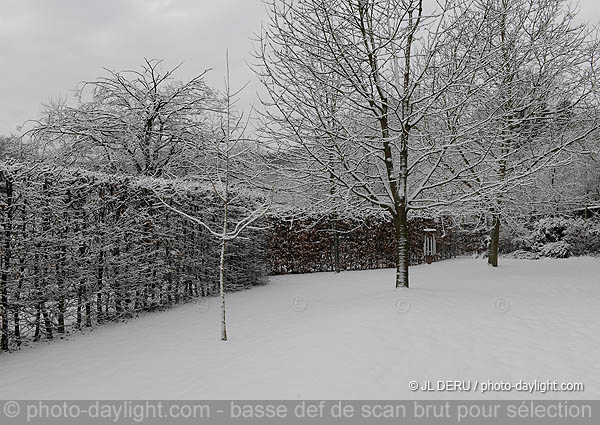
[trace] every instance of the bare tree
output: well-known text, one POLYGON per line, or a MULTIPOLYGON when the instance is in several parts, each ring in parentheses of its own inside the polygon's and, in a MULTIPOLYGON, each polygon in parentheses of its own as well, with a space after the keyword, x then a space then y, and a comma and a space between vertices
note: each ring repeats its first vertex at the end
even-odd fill
POLYGON ((161 176, 175 168, 178 161, 186 155, 186 149, 192 142, 200 143, 210 130, 207 126, 210 111, 216 108, 216 94, 203 82, 206 71, 185 82, 175 80, 173 76, 180 66, 162 72, 162 60, 146 60, 140 70, 111 71, 107 69, 108 76, 81 83, 75 93, 78 104, 70 107, 64 99, 48 104, 43 117, 27 133, 46 150, 59 150, 58 156, 76 163, 101 161, 103 167, 111 170, 146 176, 161 176))
POLYGON ((236 113, 234 109, 236 97, 239 91, 232 93, 229 78, 229 60, 227 55, 226 70, 225 91, 223 99, 224 108, 217 113, 219 132, 212 141, 202 146, 201 161, 197 158, 194 163, 188 165, 189 169, 195 169, 198 178, 209 183, 215 196, 215 200, 220 206, 220 227, 216 227, 207 220, 187 212, 182 207, 170 205, 160 198, 163 205, 197 224, 220 242, 219 271, 219 288, 221 303, 221 338, 224 342, 228 339, 226 321, 225 284, 227 264, 226 263, 228 244, 241 237, 244 232, 256 228, 253 224, 268 212, 271 203, 267 198, 263 202, 249 207, 243 197, 244 191, 249 191, 257 180, 260 171, 252 161, 252 147, 245 135, 247 124, 243 114, 236 113))
POLYGON ((264 121, 265 133, 283 144, 282 154, 298 164, 295 174, 303 180, 335 181, 339 194, 360 199, 392 216, 398 249, 396 286, 408 286, 407 214, 478 213, 490 210, 493 218, 490 263, 495 263, 501 210, 508 208, 506 193, 531 182, 536 172, 564 163, 567 149, 597 129, 591 109, 595 108, 593 75, 598 55, 596 43, 585 26, 573 26, 573 15, 560 0, 442 2, 431 13, 424 12, 422 0, 348 0, 340 2, 329 0, 290 1, 274 0, 270 3, 270 23, 262 32, 256 54, 259 61, 256 69, 269 95, 264 121), (577 125, 558 125, 569 113, 577 125))
MULTIPOLYGON (((494 142, 488 158, 490 166, 479 176, 490 181, 496 180, 498 184, 494 196, 483 198, 492 218, 488 263, 494 267, 498 266, 498 247, 502 215, 508 217, 519 210, 519 203, 526 205, 531 202, 518 195, 524 188, 539 180, 535 175, 539 172, 550 173, 551 187, 557 170, 578 159, 577 148, 598 129, 595 73, 600 52, 594 33, 586 26, 575 24, 575 13, 564 0, 488 0, 475 3, 475 7, 486 9, 488 24, 485 28, 495 59, 486 63, 481 78, 489 78, 489 86, 479 93, 485 97, 479 104, 477 112, 489 118, 480 128, 481 136, 494 142)), ((555 197, 546 198, 547 203, 563 201, 555 197)))
MULTIPOLYGON (((270 3, 270 25, 262 32, 256 54, 260 62, 256 69, 270 97, 265 118, 266 133, 284 144, 283 154, 303 157, 298 162, 314 166, 303 166, 300 175, 314 171, 313 176, 335 181, 340 192, 387 212, 392 218, 397 244, 396 287, 408 287, 408 213, 460 201, 465 195, 460 193, 448 200, 434 195, 443 185, 453 185, 465 176, 474 165, 463 165, 448 173, 441 161, 451 155, 459 155, 465 145, 464 137, 442 138, 426 137, 432 118, 462 106, 462 98, 440 107, 439 100, 450 91, 463 92, 467 98, 481 88, 486 81, 475 81, 472 76, 488 59, 488 51, 478 39, 485 12, 471 12, 460 2, 446 1, 436 10, 426 14, 421 0, 311 0, 301 2, 274 0, 270 3), (450 49, 454 55, 451 61, 441 54, 450 49)), ((488 153, 485 146, 471 146, 480 163, 488 153)), ((478 194, 485 189, 478 187, 472 190, 478 194)))

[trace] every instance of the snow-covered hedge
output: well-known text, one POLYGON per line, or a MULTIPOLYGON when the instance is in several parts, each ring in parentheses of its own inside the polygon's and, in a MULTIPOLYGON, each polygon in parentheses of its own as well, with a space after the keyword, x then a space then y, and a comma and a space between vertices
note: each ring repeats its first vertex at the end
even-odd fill
MULTIPOLYGON (((396 245, 393 225, 386 216, 364 214, 356 218, 310 217, 300 220, 277 216, 270 219, 271 228, 268 234, 267 257, 268 267, 272 274, 301 273, 331 271, 336 270, 336 258, 340 270, 360 270, 395 267, 396 255, 396 245)), ((478 252, 482 249, 482 235, 477 232, 470 232, 444 226, 441 221, 428 218, 415 217, 409 219, 409 264, 418 264, 424 261, 423 245, 425 228, 433 228, 437 230, 436 237, 437 260, 478 252)), ((446 220, 447 225, 452 220, 446 220)))
MULTIPOLYGON (((131 177, 52 167, 17 164, 0 164, 0 213, 2 257, 2 270, 0 280, 0 334, 14 346, 30 339, 52 338, 78 327, 89 326, 130 315, 137 311, 159 308, 218 292, 218 243, 207 231, 161 204, 159 198, 209 222, 218 222, 220 217, 219 203, 209 187, 177 180, 139 179, 131 177)), ((232 291, 263 283, 265 274, 263 233, 249 233, 249 239, 238 239, 229 244, 226 290, 232 291)), ((244 194, 229 211, 233 220, 240 210, 259 201, 244 194)))

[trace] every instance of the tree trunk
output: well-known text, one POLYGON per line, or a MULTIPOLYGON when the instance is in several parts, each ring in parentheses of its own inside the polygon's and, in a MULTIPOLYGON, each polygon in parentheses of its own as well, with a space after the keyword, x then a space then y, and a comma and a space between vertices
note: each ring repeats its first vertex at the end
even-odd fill
POLYGON ((38 301, 36 304, 36 313, 34 323, 34 338, 33 340, 37 342, 41 337, 41 308, 42 304, 41 299, 43 298, 42 287, 42 282, 44 273, 40 267, 40 258, 41 244, 37 243, 35 246, 34 263, 33 267, 34 271, 34 276, 33 281, 35 288, 36 298, 38 301))
POLYGON ((85 311, 85 326, 87 327, 91 327, 92 325, 92 309, 91 302, 89 298, 89 291, 88 286, 84 284, 84 289, 85 311))
POLYGON ((77 298, 76 319, 76 326, 78 329, 81 327, 82 321, 82 307, 83 293, 82 284, 80 283, 77 289, 77 298))
MULTIPOLYGON (((337 220, 338 216, 335 212, 330 218, 330 225, 331 231, 333 238, 333 247, 334 265, 334 269, 335 273, 340 273, 340 266, 339 237, 339 233, 337 229, 337 220)), ((329 181, 330 185, 330 194, 333 198, 336 193, 336 188, 335 179, 332 173, 330 173, 329 181)), ((330 161, 332 164, 334 163, 333 154, 330 154, 330 161)))
POLYGON ((45 330, 46 334, 46 338, 49 340, 53 340, 53 336, 52 321, 50 315, 45 306, 43 302, 42 302, 39 307, 41 311, 42 317, 44 321, 45 330))
POLYGON ((331 222, 330 226, 330 230, 333 238, 333 257, 334 265, 333 263, 335 273, 340 273, 340 255, 339 248, 340 250, 339 237, 339 233, 337 229, 336 222, 336 216, 330 218, 331 222))
POLYGON ((0 351, 7 351, 9 348, 9 315, 8 292, 8 282, 12 252, 11 251, 12 226, 13 214, 13 189, 12 182, 9 177, 5 176, 6 213, 4 225, 4 238, 2 262, 1 266, 2 270, 0 281, 0 314, 1 324, 0 351))
POLYGON ((20 316, 18 307, 17 306, 14 310, 13 315, 14 331, 15 341, 17 347, 20 347, 22 343, 20 325, 20 316))
MULTIPOLYGON (((113 292, 115 307, 115 313, 118 319, 121 317, 123 312, 122 297, 121 288, 122 284, 120 280, 120 266, 121 260, 120 258, 121 254, 120 247, 118 246, 112 250, 112 255, 115 260, 115 264, 113 267, 113 276, 112 276, 114 283, 112 284, 113 288, 113 292)), ((120 243, 120 241, 117 242, 120 243)))
MULTIPOLYGON (((65 312, 66 314, 65 298, 62 294, 59 299, 57 307, 58 307, 57 326, 57 332, 63 334, 65 334, 65 312)), ((61 291, 64 289, 60 287, 61 291)))
POLYGON ((340 273, 341 269, 340 264, 340 236, 338 231, 336 230, 334 234, 334 241, 335 271, 336 273, 340 273))
POLYGON ((35 342, 39 341, 39 340, 41 336, 41 303, 37 303, 36 309, 36 313, 34 323, 35 323, 34 330, 34 334, 33 341, 35 342))
POLYGON ((221 338, 223 341, 227 341, 226 320, 226 316, 225 295, 224 291, 225 271, 225 262, 226 246, 227 244, 225 239, 223 237, 221 244, 220 266, 219 270, 220 274, 220 286, 221 308, 221 338))
POLYGON ((1 323, 0 351, 8 351, 9 347, 9 336, 8 338, 9 331, 9 327, 8 318, 9 314, 8 309, 8 294, 4 282, 2 282, 1 299, 0 301, 1 313, 0 315, 1 323))
MULTIPOLYGON (((396 288, 403 287, 409 288, 409 274, 408 270, 409 264, 409 241, 407 213, 408 154, 408 150, 405 148, 408 144, 409 127, 404 126, 402 132, 401 140, 404 147, 401 151, 399 157, 399 168, 397 186, 391 186, 396 194, 394 197, 395 208, 394 215, 395 235, 397 247, 396 276, 396 288)), ((385 156, 391 158, 391 153, 385 156)), ((388 171, 389 176, 394 174, 388 171)), ((386 149, 390 149, 389 144, 386 149)))
POLYGON ((8 351, 9 347, 9 324, 8 319, 9 315, 8 308, 8 293, 6 284, 3 280, 2 285, 0 304, 1 312, 0 316, 1 322, 0 351, 8 351))
POLYGON ((396 288, 403 287, 409 288, 409 276, 408 272, 409 260, 409 253, 408 226, 406 208, 402 206, 402 207, 398 209, 397 213, 394 219, 395 231, 395 236, 397 247, 396 270, 396 288))
POLYGON ((14 331, 15 342, 18 348, 22 343, 21 331, 20 322, 20 311, 21 307, 20 304, 23 287, 24 273, 25 273, 24 258, 21 258, 20 263, 20 267, 18 285, 14 295, 13 315, 14 331))
MULTIPOLYGON (((20 262, 18 284, 17 288, 14 295, 15 303, 14 301, 13 312, 14 334, 16 346, 20 347, 22 343, 21 328, 20 324, 21 318, 21 307, 20 303, 22 294, 25 277, 25 269, 26 253, 20 257, 20 262)), ((21 230, 23 235, 25 235, 27 228, 27 224, 24 219, 21 230)), ((26 202, 23 203, 26 205, 26 202)))
POLYGON ((98 259, 96 266, 96 309, 97 323, 100 324, 103 322, 103 313, 102 306, 103 302, 102 297, 103 285, 104 263, 104 257, 102 249, 99 254, 98 259))
POLYGON ((491 239, 489 247, 488 256, 488 264, 494 267, 498 266, 499 247, 500 221, 500 215, 496 211, 493 215, 493 227, 491 231, 491 239))
POLYGON ((165 266, 163 275, 163 279, 166 283, 167 299, 167 304, 170 305, 173 303, 173 272, 172 259, 170 253, 170 246, 168 242, 166 242, 164 247, 165 249, 165 266))

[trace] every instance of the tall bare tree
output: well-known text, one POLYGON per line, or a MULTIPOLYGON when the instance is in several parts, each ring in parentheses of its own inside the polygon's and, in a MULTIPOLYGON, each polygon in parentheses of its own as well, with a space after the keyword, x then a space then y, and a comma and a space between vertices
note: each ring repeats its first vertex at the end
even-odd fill
MULTIPOLYGON (((283 154, 302 157, 297 162, 317 165, 302 167, 301 175, 316 169, 314 175, 328 180, 333 179, 341 191, 387 212, 392 218, 397 244, 396 287, 408 287, 408 213, 461 200, 462 193, 448 201, 432 195, 441 186, 452 184, 465 176, 474 165, 461 165, 449 173, 440 173, 443 158, 458 154, 464 147, 464 139, 426 137, 427 123, 434 117, 461 106, 462 99, 439 107, 439 99, 450 91, 460 91, 468 95, 479 90, 486 83, 472 78, 488 59, 489 51, 479 39, 486 12, 470 12, 463 2, 446 1, 429 13, 425 12, 422 0, 310 0, 306 1, 274 0, 270 3, 269 26, 262 31, 257 48, 257 72, 270 96, 265 121, 266 133, 284 144, 283 154), (454 55, 451 61, 441 54, 450 49, 454 55)), ((475 153, 481 162, 489 149, 475 145, 475 153)))

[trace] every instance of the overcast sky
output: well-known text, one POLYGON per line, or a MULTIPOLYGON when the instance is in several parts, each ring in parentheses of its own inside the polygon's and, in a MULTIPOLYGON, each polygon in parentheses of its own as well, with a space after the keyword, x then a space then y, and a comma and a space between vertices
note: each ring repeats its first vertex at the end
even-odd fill
MULTIPOLYGON (((0 134, 17 133, 16 127, 26 120, 38 117, 43 103, 53 98, 71 96, 71 90, 83 79, 89 80, 103 75, 102 67, 118 70, 136 68, 142 64, 144 58, 164 59, 166 68, 185 62, 175 77, 185 79, 213 67, 206 80, 214 88, 222 88, 226 48, 230 53, 232 85, 238 87, 254 77, 245 62, 251 61, 252 36, 260 30, 260 26, 266 15, 265 7, 261 0, 0 0, 0 134)), ((582 18, 596 24, 600 22, 600 0, 581 0, 582 18)), ((251 85, 244 93, 243 104, 247 105, 254 101, 256 86, 251 85)))

